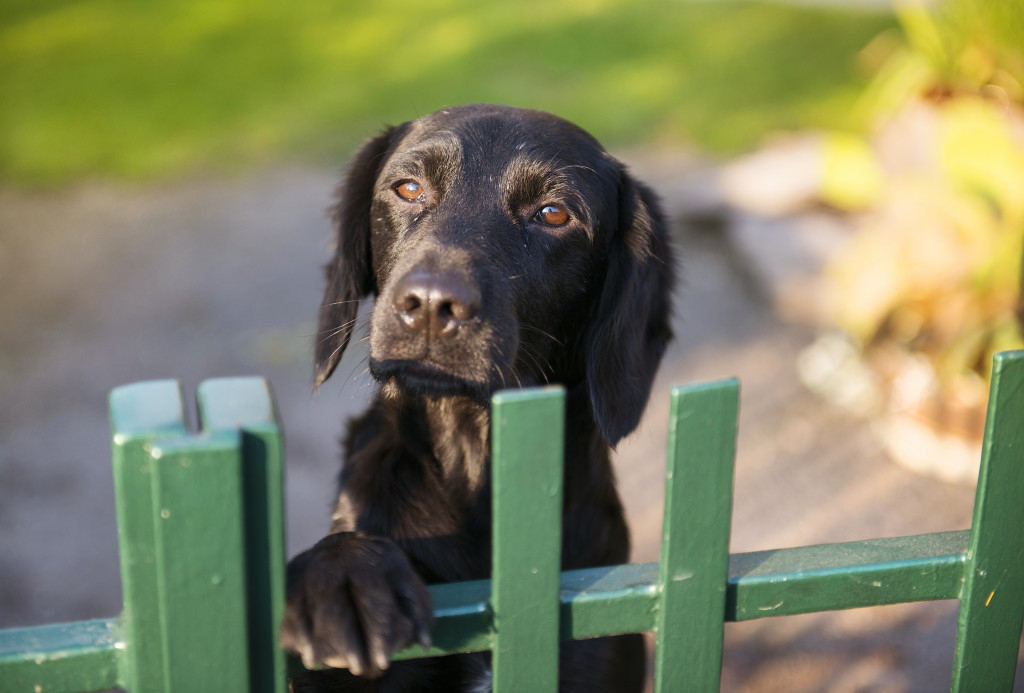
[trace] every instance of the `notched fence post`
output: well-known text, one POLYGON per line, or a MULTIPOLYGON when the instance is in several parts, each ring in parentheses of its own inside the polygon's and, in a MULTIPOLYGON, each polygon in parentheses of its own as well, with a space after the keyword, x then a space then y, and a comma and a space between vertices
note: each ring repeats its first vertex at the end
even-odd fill
POLYGON ((199 389, 201 435, 187 433, 180 386, 170 380, 117 388, 111 395, 111 418, 125 610, 122 616, 125 637, 121 684, 132 691, 165 691, 198 690, 212 686, 221 691, 285 691, 284 657, 276 645, 284 576, 280 431, 268 387, 261 378, 208 380, 199 389))

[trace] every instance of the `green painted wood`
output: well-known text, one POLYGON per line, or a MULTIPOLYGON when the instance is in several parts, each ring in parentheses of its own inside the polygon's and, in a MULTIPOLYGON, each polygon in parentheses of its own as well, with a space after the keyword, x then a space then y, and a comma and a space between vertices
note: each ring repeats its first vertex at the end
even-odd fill
POLYGON ((208 378, 197 387, 197 399, 199 407, 200 425, 205 430, 236 430, 255 427, 279 427, 279 421, 269 385, 264 378, 254 377, 208 378))
POLYGON ((78 691, 99 691, 120 687, 120 656, 124 649, 119 623, 110 619, 0 630, 0 691, 7 693, 70 693, 78 691))
POLYGON ((656 621, 655 691, 718 690, 721 671, 725 605, 728 576, 733 474, 736 442, 740 384, 734 380, 672 390, 665 506, 658 585, 661 595, 656 621))
POLYGON ((141 383, 115 388, 109 398, 113 468, 118 530, 119 553, 124 607, 122 618, 126 646, 121 676, 121 687, 134 691, 160 691, 163 687, 166 667, 158 621, 159 605, 157 586, 152 486, 153 466, 150 451, 153 439, 186 434, 183 400, 180 387, 176 381, 165 380, 141 383))
POLYGON ((655 630, 657 612, 660 601, 657 563, 650 563, 591 568, 564 572, 561 581, 561 636, 562 640, 581 639, 617 634, 649 632, 655 630))
POLYGON ((254 693, 284 693, 287 689, 285 653, 277 645, 284 603, 285 548, 284 539, 283 435, 268 383, 263 378, 222 378, 204 381, 197 390, 201 428, 208 432, 241 431, 244 487, 245 544, 249 627, 248 632, 252 689, 254 693))
POLYGON ((559 610, 564 418, 564 390, 552 387, 543 389, 499 393, 493 397, 492 459, 493 511, 493 560, 492 603, 494 614, 493 677, 495 693, 556 691, 558 678, 559 610))
POLYGON ((729 589, 726 607, 726 619, 732 621, 892 604, 958 598, 961 589, 968 532, 960 531, 914 536, 796 548, 734 555, 730 563, 729 589))
POLYGON ((153 489, 156 560, 162 652, 166 665, 162 689, 167 692, 212 690, 243 693, 250 690, 243 499, 242 446, 240 433, 219 432, 199 437, 164 439, 153 444, 151 454, 154 460, 153 489))
MULTIPOLYGON (((962 587, 968 530, 736 554, 730 557, 724 616, 726 621, 740 621, 790 615, 922 601, 957 599, 962 587)), ((560 584, 560 640, 581 639, 656 630, 660 599, 658 562, 582 569, 562 572, 560 584)), ((429 586, 435 605, 434 647, 429 650, 413 646, 395 655, 396 659, 490 650, 492 633, 489 606, 490 580, 429 586)))
POLYGON ((491 607, 491 580, 480 580, 428 586, 433 603, 435 619, 432 635, 432 645, 429 649, 415 644, 393 655, 393 660, 410 659, 456 653, 485 651, 492 648, 495 633, 491 607))
POLYGON ((1024 613, 1024 450, 1024 351, 996 354, 994 360, 987 420, 961 601, 952 682, 952 691, 982 691, 1011 690, 1013 686, 1024 613))
MULTIPOLYGON (((557 684, 557 641, 645 631, 659 631, 658 687, 675 690, 674 675, 685 690, 714 690, 718 684, 722 622, 914 601, 961 598, 961 618, 953 682, 954 691, 1011 690, 1024 608, 1024 536, 1006 529, 1024 521, 1024 352, 997 356, 972 532, 954 532, 729 555, 727 544, 737 387, 731 382, 674 390, 666 512, 668 517, 661 564, 615 566, 560 573, 560 525, 563 398, 559 389, 501 394, 496 398, 494 435, 495 580, 431 586, 437 614, 433 648, 408 648, 395 659, 494 649, 495 690, 554 690, 557 684), (728 569, 724 594, 720 572, 723 555, 728 569)), ((121 618, 0 631, 0 691, 88 691, 121 687, 133 691, 216 690, 280 690, 281 653, 267 643, 267 632, 276 632, 283 575, 283 539, 280 428, 266 384, 258 379, 226 379, 204 383, 199 394, 204 435, 187 437, 180 388, 170 380, 117 388, 109 398, 125 607, 121 618)))

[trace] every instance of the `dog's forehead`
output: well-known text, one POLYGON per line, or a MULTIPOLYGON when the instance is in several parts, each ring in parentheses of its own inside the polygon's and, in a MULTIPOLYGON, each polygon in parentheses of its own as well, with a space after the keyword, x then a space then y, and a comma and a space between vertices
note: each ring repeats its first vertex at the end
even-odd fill
POLYGON ((532 156, 554 163, 572 164, 586 162, 597 166, 603 161, 611 162, 611 158, 590 134, 572 123, 549 113, 534 110, 492 105, 469 105, 442 110, 413 121, 401 148, 412 151, 435 149, 459 150, 459 160, 470 166, 475 160, 485 162, 491 167, 508 163, 515 159, 532 156))

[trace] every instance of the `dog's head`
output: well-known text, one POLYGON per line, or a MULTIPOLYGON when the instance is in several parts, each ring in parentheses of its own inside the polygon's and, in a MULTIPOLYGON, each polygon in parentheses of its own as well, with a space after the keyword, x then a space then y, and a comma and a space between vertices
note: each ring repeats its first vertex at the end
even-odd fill
POLYGON ((447 109, 391 129, 366 143, 351 163, 332 214, 338 236, 319 320, 315 381, 318 387, 334 370, 350 338, 359 300, 372 293, 376 298, 370 326, 370 370, 385 387, 416 393, 468 395, 484 402, 497 389, 551 382, 585 386, 596 423, 611 446, 635 428, 643 411, 659 360, 671 335, 669 322, 672 261, 666 226, 653 195, 581 129, 548 113, 500 106, 473 105, 447 109))

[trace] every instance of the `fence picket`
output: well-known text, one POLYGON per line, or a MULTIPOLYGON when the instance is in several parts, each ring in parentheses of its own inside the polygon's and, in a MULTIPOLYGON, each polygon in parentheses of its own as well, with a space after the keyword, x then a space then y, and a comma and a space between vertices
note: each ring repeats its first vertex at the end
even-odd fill
POLYGON ((495 693, 557 691, 559 627, 559 591, 561 556, 562 474, 564 414, 564 391, 559 386, 541 390, 498 393, 493 400, 492 458, 493 512, 493 550, 492 606, 494 611, 493 680, 495 693))
POLYGON ((732 488, 737 426, 739 385, 735 380, 685 388, 675 388, 672 392, 665 505, 658 586, 661 594, 656 623, 655 693, 686 690, 717 691, 720 679, 726 594, 728 578, 732 488))
POLYGON ((1013 686, 1024 614, 1024 504, 1024 352, 1001 353, 995 356, 979 479, 968 547, 952 682, 953 692, 1011 690, 1013 686))

